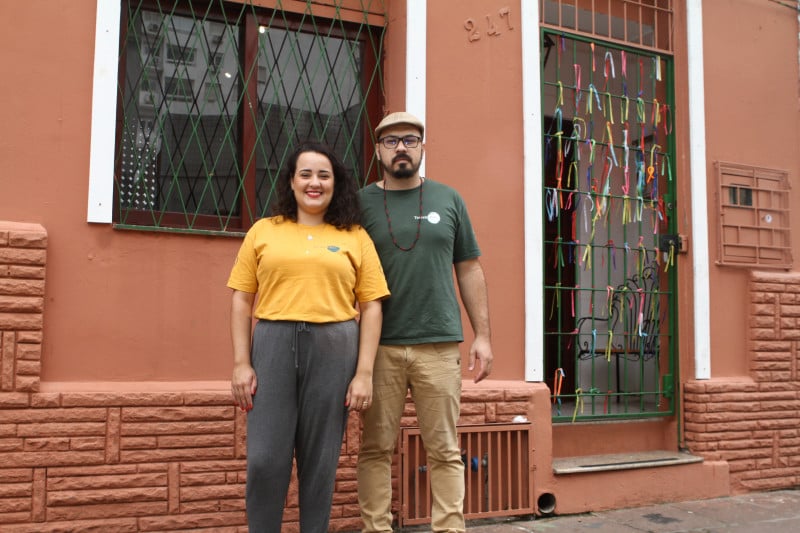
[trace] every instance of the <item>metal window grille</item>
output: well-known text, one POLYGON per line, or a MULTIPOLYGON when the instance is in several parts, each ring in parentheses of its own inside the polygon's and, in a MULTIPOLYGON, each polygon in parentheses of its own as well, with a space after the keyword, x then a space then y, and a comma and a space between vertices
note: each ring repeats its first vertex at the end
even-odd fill
POLYGON ((115 226, 205 232, 241 232, 267 213, 277 177, 296 144, 309 139, 328 143, 342 160, 353 178, 365 182, 377 172, 372 147, 372 129, 381 116, 382 96, 380 58, 385 19, 383 0, 363 1, 359 10, 344 0, 294 2, 286 9, 266 9, 247 2, 187 0, 123 0, 115 188, 115 226))
MULTIPOLYGON (((533 477, 530 473, 531 465, 530 424, 492 425, 459 427, 458 432, 465 470, 465 484, 464 515, 467 520, 482 518, 533 514, 533 477)), ((407 428, 402 431, 400 447, 401 474, 400 515, 398 520, 400 527, 428 523, 431 519, 431 493, 427 458, 419 428, 407 428)))
POLYGON ((669 52, 673 52, 673 0, 540 0, 540 19, 543 26, 568 30, 572 33, 601 38, 606 41, 634 45, 638 48, 669 52))
POLYGON ((655 416, 671 413, 674 408, 674 309, 675 263, 680 244, 675 232, 675 185, 673 172, 672 75, 671 58, 582 37, 546 31, 542 33, 544 138, 543 195, 545 202, 545 376, 553 391, 553 420, 570 421, 598 418, 655 416))
POLYGON ((723 162, 717 162, 718 200, 719 218, 719 263, 731 266, 751 266, 778 268, 792 268, 791 249, 789 191, 788 173, 784 171, 723 162))

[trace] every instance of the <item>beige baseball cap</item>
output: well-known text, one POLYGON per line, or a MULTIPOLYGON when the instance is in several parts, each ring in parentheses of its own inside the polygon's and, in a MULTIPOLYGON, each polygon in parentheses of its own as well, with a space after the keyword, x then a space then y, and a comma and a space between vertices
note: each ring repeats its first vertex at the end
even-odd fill
POLYGON ((380 138, 381 133, 383 130, 396 125, 410 125, 420 130, 420 136, 424 137, 424 125, 417 117, 407 112, 395 112, 384 117, 375 129, 376 138, 380 138))

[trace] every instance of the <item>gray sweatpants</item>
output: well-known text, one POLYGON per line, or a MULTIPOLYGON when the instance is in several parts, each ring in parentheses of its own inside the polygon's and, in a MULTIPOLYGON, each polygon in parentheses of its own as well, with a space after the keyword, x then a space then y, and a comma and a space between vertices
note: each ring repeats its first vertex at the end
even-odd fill
POLYGON ((336 472, 348 415, 345 399, 348 386, 355 372, 358 355, 358 326, 356 321, 321 324, 259 320, 254 331, 251 354, 251 361, 257 375, 258 387, 253 399, 253 408, 247 416, 247 460, 246 505, 250 533, 280 533, 283 511, 290 480, 293 453, 296 457, 299 488, 300 530, 304 533, 325 533, 328 527, 336 472))

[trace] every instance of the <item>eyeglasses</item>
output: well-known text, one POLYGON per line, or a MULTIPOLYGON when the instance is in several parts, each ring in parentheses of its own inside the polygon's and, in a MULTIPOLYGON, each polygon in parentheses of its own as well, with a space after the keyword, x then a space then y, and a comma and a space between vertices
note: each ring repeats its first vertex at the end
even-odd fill
POLYGON ((413 148, 417 147, 421 140, 421 137, 413 135, 408 135, 401 138, 394 136, 388 136, 378 140, 385 148, 390 149, 395 149, 401 141, 406 148, 413 148))

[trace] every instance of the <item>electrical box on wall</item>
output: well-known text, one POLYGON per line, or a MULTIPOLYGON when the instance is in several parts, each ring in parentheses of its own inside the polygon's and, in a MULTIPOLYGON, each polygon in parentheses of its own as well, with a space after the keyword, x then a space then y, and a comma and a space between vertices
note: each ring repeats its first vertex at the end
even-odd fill
POLYGON ((725 162, 717 162, 717 198, 719 227, 718 244, 718 264, 734 266, 752 266, 778 268, 790 268, 792 264, 791 252, 789 191, 788 172, 725 162))

